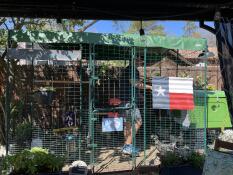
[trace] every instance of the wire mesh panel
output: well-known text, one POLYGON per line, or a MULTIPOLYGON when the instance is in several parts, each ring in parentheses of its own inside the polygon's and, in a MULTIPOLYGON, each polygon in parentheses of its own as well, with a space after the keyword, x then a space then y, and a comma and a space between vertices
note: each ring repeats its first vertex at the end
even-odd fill
MULTIPOLYGON (((198 123, 204 123, 205 109, 205 95, 200 96, 196 95, 201 91, 204 95, 204 91, 206 83, 206 71, 205 67, 197 67, 190 62, 184 59, 179 55, 178 51, 174 52, 175 51, 161 49, 156 51, 148 49, 147 66, 147 75, 150 82, 155 76, 164 77, 179 77, 184 78, 184 77, 193 79, 193 90, 194 108, 190 110, 168 109, 172 107, 171 105, 171 100, 175 100, 170 98, 170 107, 167 109, 153 109, 151 103, 153 100, 148 95, 147 102, 147 116, 153 117, 154 129, 154 137, 159 144, 158 144, 160 151, 172 151, 186 149, 192 150, 201 149, 205 149, 205 132, 203 128, 198 129, 195 125, 198 123), (195 115, 193 111, 194 111, 200 115, 195 115)), ((170 82, 168 88, 172 88, 170 82)), ((177 91, 180 89, 176 89, 177 91)))
MULTIPOLYGON (((92 65, 93 63, 95 65, 93 70, 92 75, 96 77, 93 84, 94 90, 92 95, 94 95, 93 104, 93 110, 94 126, 93 137, 95 146, 94 157, 94 171, 97 172, 115 171, 119 169, 119 165, 123 169, 127 170, 132 168, 131 156, 124 156, 122 153, 122 149, 125 140, 124 135, 124 123, 125 117, 124 115, 127 109, 126 104, 131 102, 131 87, 127 81, 132 78, 130 71, 126 78, 124 74, 124 69, 131 67, 130 63, 132 56, 131 52, 131 48, 128 47, 106 46, 96 45, 95 48, 96 55, 93 59, 92 65)), ((130 106, 127 108, 131 108, 130 106)))
MULTIPOLYGON (((88 82, 82 81, 82 63, 80 62, 81 56, 79 52, 80 46, 72 46, 72 52, 66 49, 71 49, 71 46, 60 46, 60 47, 52 45, 40 45, 46 50, 38 49, 32 50, 26 49, 16 50, 17 57, 19 57, 15 70, 22 70, 20 82, 30 82, 23 86, 21 90, 23 92, 28 92, 25 96, 27 100, 23 107, 29 111, 29 112, 24 111, 20 113, 27 122, 23 121, 19 126, 15 126, 15 131, 19 130, 24 135, 30 133, 27 139, 28 143, 22 144, 17 141, 17 133, 12 135, 10 149, 11 153, 14 153, 26 148, 33 146, 41 146, 48 149, 55 154, 63 155, 68 163, 82 158, 84 160, 88 156, 85 152, 81 154, 81 149, 85 149, 87 143, 83 144, 86 138, 85 123, 87 124, 87 119, 83 116, 88 116, 87 109, 81 107, 83 103, 87 105, 88 101, 82 100, 84 93, 82 85, 88 82), (63 50, 50 50, 55 48, 61 49, 63 50), (25 131, 25 127, 29 127, 27 131, 25 131)), ((15 49, 11 49, 11 57, 14 57, 15 49)), ((23 104, 26 99, 22 99, 23 104)), ((20 140, 25 140, 24 138, 20 140)))
MULTIPOLYGON (((31 74, 27 74, 24 79, 30 79, 30 99, 28 103, 32 128, 30 144, 24 147, 41 146, 56 154, 65 156, 67 163, 77 160, 82 160, 91 166, 95 173, 134 169, 140 166, 155 166, 160 164, 159 155, 172 151, 182 153, 186 150, 204 150, 208 143, 206 129, 208 122, 206 121, 207 99, 206 87, 207 83, 207 66, 205 61, 197 56, 193 59, 187 59, 183 56, 182 51, 157 47, 144 47, 91 44, 65 44, 39 43, 43 50, 35 51, 38 55, 34 57, 31 50, 29 59, 21 59, 22 65, 27 65, 31 74), (174 90, 189 92, 191 96, 179 97, 185 101, 190 97, 191 104, 186 105, 181 102, 173 104, 165 98, 170 88, 174 90)), ((16 51, 25 56, 27 51, 16 51)), ((214 133, 208 138, 215 137, 214 133)))
POLYGON ((78 159, 80 155, 79 152, 80 143, 79 136, 80 114, 80 78, 78 74, 77 66, 77 61, 71 63, 67 61, 60 65, 57 65, 57 63, 53 63, 53 65, 34 65, 34 89, 38 89, 34 95, 36 95, 34 103, 35 111, 34 119, 37 119, 38 124, 41 129, 33 130, 33 139, 41 139, 43 147, 47 148, 53 152, 57 154, 63 154, 66 158, 68 162, 70 162, 78 159), (51 91, 45 90, 44 92, 43 88, 46 89, 50 88, 51 91))
MULTIPOLYGON (((182 58, 177 51, 160 48, 155 48, 151 49, 145 48, 134 48, 134 53, 132 48, 128 48, 128 54, 111 57, 113 53, 121 53, 121 47, 111 47, 111 49, 106 47, 104 52, 105 58, 97 57, 93 60, 95 77, 94 84, 94 109, 93 107, 95 121, 93 135, 95 147, 94 162, 96 172, 101 172, 119 170, 120 164, 121 170, 135 168, 142 165, 156 165, 160 164, 157 154, 165 153, 168 151, 199 150, 204 150, 206 144, 206 134, 204 129, 205 109, 205 97, 204 93, 206 73, 205 67, 197 67, 190 62, 182 58), (192 110, 184 110, 154 109, 153 106, 152 92, 150 88, 154 77, 171 77, 192 78, 193 84, 193 90, 192 94, 194 101, 194 106, 192 110), (130 113, 130 127, 132 134, 132 145, 140 150, 137 155, 130 156, 126 156, 122 150, 124 144, 127 139, 125 133, 127 130, 127 116, 124 115, 128 109, 124 109, 124 101, 129 102, 129 106, 132 113, 130 113), (137 126, 133 118, 137 118, 137 110, 139 110, 141 123, 137 126), (134 85, 142 83, 141 87, 132 88, 134 87, 126 81, 134 81, 134 85), (204 127, 200 128, 196 127, 197 123, 202 123, 204 127), (130 67, 129 75, 125 74, 130 67), (136 127, 139 127, 137 131, 136 127)), ((99 55, 97 51, 101 46, 96 46, 96 55, 99 55)))

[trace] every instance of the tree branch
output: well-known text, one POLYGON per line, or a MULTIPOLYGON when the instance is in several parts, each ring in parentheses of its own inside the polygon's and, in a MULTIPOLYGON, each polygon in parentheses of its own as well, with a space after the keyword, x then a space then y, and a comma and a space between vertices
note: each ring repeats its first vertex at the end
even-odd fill
POLYGON ((24 25, 30 25, 28 24, 33 25, 39 25, 38 22, 26 21, 21 23, 24 25))
MULTIPOLYGON (((0 107, 3 112, 4 120, 6 120, 6 116, 5 111, 3 107, 1 100, 0 103, 0 107)), ((4 143, 6 142, 6 139, 1 126, 0 127, 0 132, 2 136, 4 143)))
POLYGON ((12 16, 11 18, 14 25, 14 29, 16 25, 16 24, 15 20, 12 16))
POLYGON ((91 22, 82 28, 83 29, 78 30, 78 32, 83 32, 93 25, 97 22, 99 21, 97 20, 92 20, 91 22))
POLYGON ((0 22, 0 26, 5 23, 6 19, 5 17, 3 18, 1 18, 0 22))
POLYGON ((200 28, 202 28, 208 31, 213 34, 217 33, 215 32, 217 31, 213 28, 205 24, 204 21, 200 21, 199 24, 200 28))
POLYGON ((3 59, 4 59, 7 53, 7 49, 5 49, 5 50, 1 56, 0 58, 3 59))
POLYGON ((4 21, 4 25, 9 32, 9 28, 5 22, 4 21))

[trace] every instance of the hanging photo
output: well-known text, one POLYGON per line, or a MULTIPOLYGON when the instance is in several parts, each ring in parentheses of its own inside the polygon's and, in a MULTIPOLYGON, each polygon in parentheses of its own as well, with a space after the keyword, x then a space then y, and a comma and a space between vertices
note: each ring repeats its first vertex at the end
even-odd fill
POLYGON ((123 131, 123 117, 120 117, 116 118, 103 118, 102 121, 102 132, 108 132, 119 131, 123 131))

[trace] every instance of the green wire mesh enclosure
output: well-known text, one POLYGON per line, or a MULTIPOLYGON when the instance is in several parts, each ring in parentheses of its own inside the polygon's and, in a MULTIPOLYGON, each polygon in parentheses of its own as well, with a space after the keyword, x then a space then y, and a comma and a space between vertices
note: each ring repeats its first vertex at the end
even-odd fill
MULTIPOLYGON (((194 57, 195 62, 185 58, 184 54, 199 53, 208 49, 204 39, 158 37, 154 36, 118 35, 108 34, 78 33, 52 32, 19 32, 11 31, 9 37, 9 43, 11 47, 6 55, 11 65, 8 69, 17 69, 17 83, 22 85, 21 91, 15 87, 15 92, 22 97, 22 111, 17 115, 23 126, 15 126, 9 135, 10 141, 10 151, 14 153, 26 147, 39 146, 47 148, 52 152, 66 157, 67 163, 77 160, 83 160, 93 167, 94 172, 103 172, 133 169, 143 165, 154 166, 160 163, 157 155, 162 152, 180 150, 204 150, 211 141, 207 139, 207 115, 208 95, 206 87, 207 83, 207 57, 194 57), (152 85, 152 78, 157 77, 172 77, 193 78, 194 110, 179 110, 153 109, 152 91, 146 89, 146 85, 152 85), (130 121, 132 128, 132 144, 140 149, 139 155, 128 156, 122 154, 121 150, 124 143, 124 132, 122 128, 118 131, 106 132, 104 122, 111 117, 123 123, 125 110, 130 111, 130 121), (130 90, 130 94, 123 94, 121 88, 127 80, 124 71, 126 67, 130 67, 130 81, 135 85, 138 78, 143 85, 139 90, 134 86, 127 86, 130 90), (25 128, 28 122, 30 135, 20 144, 16 142, 17 130, 25 128), (124 99, 127 95, 129 99, 130 105, 126 107, 121 105, 110 105, 109 100, 114 99, 124 99), (138 107, 140 111, 142 124, 136 135, 135 120, 135 113, 138 107), (27 42, 27 48, 19 48, 20 42, 27 42), (143 60, 143 64, 137 67, 136 62, 139 57, 143 60), (17 49, 14 44, 18 43, 17 49), (136 77, 138 71, 139 77, 136 77)), ((220 119, 220 123, 211 128, 229 127, 229 116, 226 115, 220 119)), ((9 125, 13 127, 13 116, 10 116, 9 125)))

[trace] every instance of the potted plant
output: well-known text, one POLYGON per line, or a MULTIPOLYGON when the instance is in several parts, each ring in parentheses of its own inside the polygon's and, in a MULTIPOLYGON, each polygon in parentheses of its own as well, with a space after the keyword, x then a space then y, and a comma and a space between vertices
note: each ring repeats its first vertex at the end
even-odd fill
POLYGON ((61 157, 55 155, 48 152, 48 150, 40 148, 41 147, 35 147, 30 150, 25 149, 19 153, 12 155, 6 156, 3 161, 3 169, 6 170, 11 170, 10 175, 52 175, 50 174, 56 175, 60 172, 64 164, 64 159, 61 157))
POLYGON ((40 104, 49 105, 51 105, 55 95, 56 89, 53 87, 40 87, 38 90, 34 91, 34 97, 36 101, 40 104))
POLYGON ((204 163, 204 156, 198 153, 194 152, 190 153, 187 157, 183 157, 173 152, 169 152, 162 156, 161 157, 161 165, 160 174, 163 175, 202 175, 202 171, 204 163))

